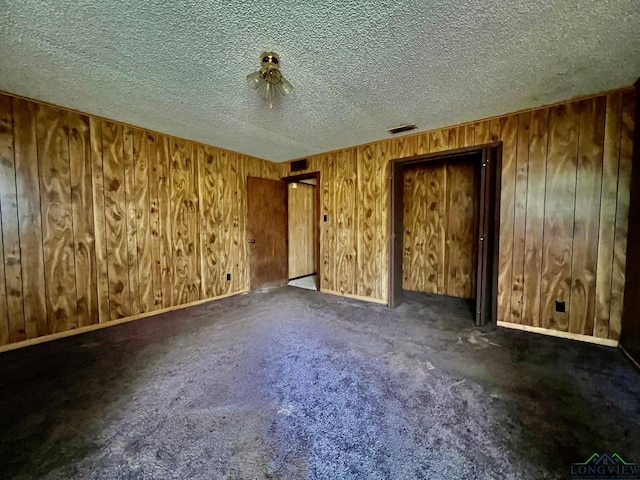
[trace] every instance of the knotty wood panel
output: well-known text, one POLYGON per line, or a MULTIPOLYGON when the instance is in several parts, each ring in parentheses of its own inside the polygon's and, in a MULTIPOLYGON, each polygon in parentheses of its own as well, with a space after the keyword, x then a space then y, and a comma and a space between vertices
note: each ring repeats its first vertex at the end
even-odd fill
POLYGON ((92 184, 91 151, 89 132, 89 117, 72 112, 68 113, 69 130, 69 161, 71 178, 71 200, 72 204, 76 286, 78 327, 94 324, 99 321, 98 312, 97 294, 96 257, 94 239, 94 219, 92 197, 92 184))
MULTIPOLYGON (((40 206, 40 189, 36 129, 36 104, 17 98, 13 100, 13 118, 17 196, 19 220, 20 248, 25 254, 21 258, 24 306, 25 328, 27 338, 34 338, 48 334, 45 289, 44 260, 42 246, 42 226, 40 206)), ((0 276, 0 292, 4 294, 4 264, 0 276)), ((2 306, 6 310, 6 299, 0 298, 0 325, 2 325, 2 306)), ((0 344, 3 336, 0 332, 0 344)))
POLYGON ((134 157, 134 148, 133 129, 128 126, 124 126, 122 133, 124 174, 124 196, 125 200, 124 209, 126 215, 125 219, 126 229, 127 271, 129 285, 130 307, 130 314, 135 315, 141 313, 139 298, 138 271, 137 232, 136 203, 136 187, 134 157))
POLYGON ((403 258, 403 289, 468 298, 474 298, 477 266, 477 237, 479 206, 479 186, 476 159, 460 159, 445 162, 434 161, 405 168, 403 258))
POLYGON ((316 252, 317 248, 316 227, 316 186, 300 183, 290 183, 288 187, 288 220, 289 278, 295 278, 316 273, 316 252))
POLYGON ((573 234, 570 308, 569 323, 569 333, 593 332, 595 313, 595 287, 598 247, 600 196, 593 193, 601 191, 602 178, 603 146, 606 98, 602 97, 579 102, 580 114, 576 190, 576 204, 573 234))
POLYGON ((23 305, 23 296, 20 243, 18 223, 17 192, 15 180, 16 174, 13 141, 13 121, 11 100, 4 96, 0 101, 0 209, 1 213, 4 269, 8 322, 9 341, 14 342, 26 339, 25 323, 23 305))
POLYGON ((547 163, 543 252, 542 285, 543 298, 542 303, 542 326, 567 332, 570 309, 572 242, 574 221, 578 143, 579 106, 576 102, 570 104, 551 107, 549 115, 549 135, 548 139, 549 157, 554 160, 547 163), (556 301, 565 302, 566 312, 562 313, 556 312, 556 301))
POLYGON ((323 192, 322 199, 322 215, 327 215, 327 221, 322 220, 321 237, 321 251, 322 263, 320 284, 322 289, 331 290, 335 291, 335 277, 336 225, 336 220, 334 195, 335 175, 335 153, 329 153, 326 157, 326 161, 322 166, 321 180, 323 192))
MULTIPOLYGON (((237 205, 234 205, 235 195, 233 189, 226 188, 226 185, 235 185, 236 181, 236 167, 234 163, 236 160, 234 153, 222 151, 219 154, 220 164, 222 171, 222 187, 219 191, 219 202, 224 205, 228 205, 227 208, 222 209, 222 228, 220 233, 225 240, 223 243, 224 272, 232 275, 232 281, 234 274, 234 265, 235 261, 234 242, 236 238, 234 220, 237 210, 237 205)), ((232 292, 233 283, 226 281, 224 294, 232 292)))

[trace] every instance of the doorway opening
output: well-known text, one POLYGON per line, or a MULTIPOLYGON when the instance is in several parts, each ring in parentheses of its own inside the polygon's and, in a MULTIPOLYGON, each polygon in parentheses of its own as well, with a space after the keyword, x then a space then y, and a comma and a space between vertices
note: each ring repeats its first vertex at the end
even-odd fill
POLYGON ((287 184, 288 261, 288 285, 311 290, 319 290, 319 271, 320 267, 319 256, 319 207, 320 203, 319 182, 320 176, 319 172, 310 173, 282 178, 287 184))
POLYGON ((456 150, 392 161, 391 166, 390 197, 390 242, 389 305, 392 309, 402 301, 403 290, 416 291, 470 299, 474 304, 475 324, 481 325, 495 320, 497 296, 497 243, 499 223, 499 196, 500 182, 496 181, 500 174, 500 143, 456 150))

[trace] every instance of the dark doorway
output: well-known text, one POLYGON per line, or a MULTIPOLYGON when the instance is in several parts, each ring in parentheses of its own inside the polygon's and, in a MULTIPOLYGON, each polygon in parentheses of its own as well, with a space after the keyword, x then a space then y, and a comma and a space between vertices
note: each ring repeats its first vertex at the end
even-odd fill
POLYGON ((249 243, 250 259, 250 289, 254 290, 266 286, 281 286, 286 285, 288 279, 287 256, 287 215, 286 211, 287 197, 287 184, 281 181, 252 177, 248 177, 248 202, 247 239, 249 243))
POLYGON ((393 308, 402 301, 403 288, 427 292, 475 299, 475 323, 481 325, 493 320, 496 314, 497 274, 495 248, 497 248, 498 216, 499 183, 496 179, 500 169, 499 144, 483 146, 393 161, 391 165, 390 197, 391 201, 390 232, 390 253, 389 306, 393 308), (405 238, 405 228, 407 234, 412 238, 405 238))

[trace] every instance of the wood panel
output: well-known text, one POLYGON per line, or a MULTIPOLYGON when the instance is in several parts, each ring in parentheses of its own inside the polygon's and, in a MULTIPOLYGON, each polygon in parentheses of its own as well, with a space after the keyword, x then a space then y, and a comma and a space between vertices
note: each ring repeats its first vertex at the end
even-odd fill
POLYGON ((129 286, 130 307, 129 314, 134 315, 141 313, 141 309, 139 300, 138 267, 137 229, 136 200, 136 186, 134 156, 134 145, 133 130, 130 126, 125 126, 122 133, 124 174, 124 185, 126 237, 127 263, 127 271, 129 286))
POLYGON ((336 225, 335 237, 336 241, 336 257, 335 278, 334 282, 335 290, 341 293, 356 294, 357 253, 356 248, 357 242, 356 237, 357 213, 356 168, 355 149, 347 149, 336 153, 335 187, 336 191, 335 203, 336 225))
POLYGON ((595 288, 597 263, 600 203, 600 195, 594 195, 594 192, 601 192, 602 180, 603 146, 606 98, 583 100, 579 105, 580 114, 576 188, 576 203, 573 233, 570 309, 569 322, 569 332, 581 334, 585 332, 593 332, 595 313, 595 288))
POLYGON ((326 162, 322 166, 321 180, 323 192, 322 193, 322 214, 326 216, 327 220, 321 223, 321 253, 322 261, 320 285, 320 289, 336 291, 335 284, 335 272, 336 230, 336 216, 334 207, 335 205, 333 190, 335 179, 335 153, 329 153, 326 158, 326 162))
POLYGON ((199 299, 200 281, 198 254, 199 244, 197 230, 199 223, 197 190, 196 183, 196 166, 192 144, 178 139, 173 139, 171 143, 171 157, 170 170, 171 196, 170 201, 172 241, 171 247, 173 288, 174 303, 178 305, 195 301, 199 299))
POLYGON ((380 297, 380 267, 379 258, 376 254, 376 244, 380 221, 380 210, 378 201, 380 194, 380 182, 376 181, 380 164, 377 160, 378 150, 375 146, 368 145, 357 149, 357 179, 358 183, 357 187, 360 197, 361 208, 358 217, 357 243, 358 259, 358 295, 366 297, 380 297))
POLYGON ((134 192, 135 212, 134 219, 136 223, 136 249, 137 271, 138 291, 138 307, 141 313, 149 312, 154 310, 154 277, 152 273, 153 264, 152 258, 151 231, 150 174, 147 134, 143 130, 133 129, 133 154, 135 186, 134 192))
POLYGON ((6 288, 6 300, 8 320, 8 342, 14 342, 26 339, 26 335, 23 302, 23 292, 21 266, 21 257, 18 220, 18 206, 16 182, 16 171, 13 141, 13 117, 11 100, 3 96, 0 100, 0 217, 2 225, 3 258, 4 264, 4 276, 6 288))
POLYGON ((316 273, 317 267, 317 245, 316 224, 317 220, 316 203, 316 186, 300 183, 290 183, 288 187, 288 266, 289 270, 288 275, 290 279, 310 275, 316 273))
POLYGON ((109 286, 110 320, 126 317, 131 314, 131 301, 129 285, 129 276, 127 230, 127 210, 125 186, 125 173, 123 139, 123 126, 111 122, 103 121, 102 126, 103 171, 104 181, 106 240, 108 256, 107 266, 109 286))
POLYGON ((162 308, 168 308, 174 306, 173 274, 173 261, 171 209, 171 171, 170 138, 158 135, 157 150, 157 183, 158 209, 159 253, 161 277, 160 281, 162 293, 162 308))
POLYGON ((619 158, 619 167, 614 250, 613 254, 611 307, 609 325, 609 339, 616 340, 620 338, 624 297, 625 274, 629 210, 631 175, 631 166, 633 151, 633 146, 636 97, 636 91, 623 92, 622 105, 622 113, 619 158))
POLYGON ((92 197, 93 188, 92 181, 91 149, 89 131, 89 117, 72 112, 68 113, 69 130, 69 159, 70 169, 73 234, 74 240, 77 316, 78 328, 93 324, 99 321, 98 313, 96 259, 94 236, 94 219, 92 197))
MULTIPOLYGON (((21 257, 26 338, 34 338, 48 334, 45 289, 45 281, 44 260, 42 246, 42 224, 40 206, 40 190, 36 127, 36 104, 17 98, 13 100, 13 119, 16 174, 17 202, 19 220, 20 250, 28 254, 21 257)), ((2 265, 0 275, 0 293, 5 294, 4 265, 2 265)), ((0 325, 2 325, 3 306, 6 315, 6 297, 0 297, 0 325)), ((0 333, 0 343, 2 343, 2 333, 0 333)))
POLYGON ((107 245, 106 232, 105 199, 104 194, 105 188, 104 180, 102 148, 102 121, 90 116, 90 138, 92 174, 92 190, 94 221, 94 234, 96 257, 97 295, 99 322, 106 322, 111 319, 110 312, 107 245))
POLYGON ((525 238, 523 293, 523 301, 521 323, 537 327, 541 326, 540 316, 542 263, 545 199, 547 155, 547 139, 549 112, 546 108, 531 112, 530 129, 529 156, 528 160, 525 238))
POLYGON ((596 287, 595 288, 595 322, 593 334, 599 338, 609 338, 609 324, 611 305, 613 256, 614 250, 618 181, 622 110, 622 93, 615 93, 606 96, 606 107, 604 135, 601 200, 600 204, 596 287))
POLYGON ((542 327, 568 332, 568 322, 570 310, 572 243, 574 219, 578 146, 579 106, 576 102, 551 108, 549 116, 548 156, 554 160, 547 163, 546 180, 545 209, 543 250, 542 285, 543 298, 542 303, 542 327), (556 301, 565 303, 565 312, 556 312, 556 301))
POLYGON ((77 328, 77 304, 73 229, 69 156, 68 115, 65 111, 42 105, 38 107, 37 124, 38 149, 40 170, 41 210, 43 225, 43 251, 45 260, 45 277, 49 334, 77 328))
POLYGON ((161 178, 163 174, 163 168, 161 168, 159 160, 158 138, 155 134, 146 132, 147 152, 147 157, 149 161, 149 199, 150 205, 149 209, 151 264, 151 273, 153 288, 153 310, 157 310, 163 308, 164 303, 163 294, 163 268, 164 264, 162 256, 163 250, 162 246, 163 242, 161 228, 160 196, 159 187, 161 178))
POLYGON ((525 247, 527 204, 527 182, 529 162, 530 118, 531 114, 527 112, 517 116, 517 136, 516 153, 514 199, 512 254, 512 268, 511 317, 513 323, 522 323, 525 275, 525 247))
MULTIPOLYGON (((497 317, 498 321, 507 321, 511 316, 513 312, 511 301, 513 290, 519 286, 513 280, 513 264, 514 218, 517 158, 518 120, 517 116, 508 116, 501 119, 500 131, 502 136, 503 148, 501 178, 500 224, 499 239, 498 276, 498 285, 497 300, 498 306, 497 317)), ((495 141, 495 122, 491 122, 489 126, 490 130, 490 141, 495 141)))

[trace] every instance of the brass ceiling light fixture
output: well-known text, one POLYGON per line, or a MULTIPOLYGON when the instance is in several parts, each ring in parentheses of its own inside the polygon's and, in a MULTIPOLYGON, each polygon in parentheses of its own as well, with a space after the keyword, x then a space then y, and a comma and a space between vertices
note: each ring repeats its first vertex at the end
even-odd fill
POLYGON ((279 93, 283 96, 289 93, 293 90, 293 86, 282 75, 279 68, 279 56, 273 52, 263 52, 261 56, 261 68, 257 71, 249 74, 246 78, 248 83, 253 89, 258 91, 261 98, 269 101, 270 110, 273 108, 273 101, 279 93))

